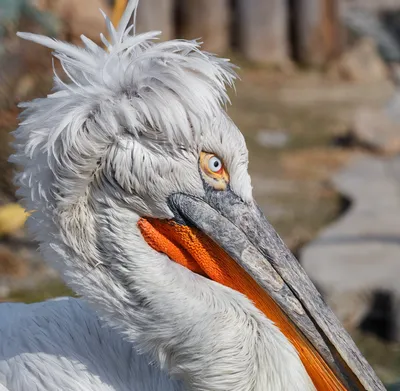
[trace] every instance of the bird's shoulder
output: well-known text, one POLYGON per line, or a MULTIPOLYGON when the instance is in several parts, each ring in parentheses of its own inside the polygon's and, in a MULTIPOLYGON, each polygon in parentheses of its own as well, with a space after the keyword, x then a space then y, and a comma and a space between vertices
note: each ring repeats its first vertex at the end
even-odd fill
POLYGON ((106 326, 83 300, 71 298, 63 298, 34 304, 0 304, 0 385, 11 391, 26 391, 34 389, 40 391, 62 391, 66 390, 81 391, 112 391, 116 390, 123 391, 141 390, 155 391, 162 390, 173 391, 177 388, 160 370, 149 364, 150 360, 144 356, 138 354, 132 344, 126 341, 114 330, 106 326))
POLYGON ((66 349, 77 339, 80 339, 79 343, 92 339, 95 332, 104 332, 99 319, 93 311, 80 299, 70 298, 65 297, 32 304, 16 303, 6 303, 0 304, 0 346, 7 345, 7 342, 17 338, 25 348, 29 348, 29 345, 57 337, 60 341, 67 339, 69 343, 66 349))

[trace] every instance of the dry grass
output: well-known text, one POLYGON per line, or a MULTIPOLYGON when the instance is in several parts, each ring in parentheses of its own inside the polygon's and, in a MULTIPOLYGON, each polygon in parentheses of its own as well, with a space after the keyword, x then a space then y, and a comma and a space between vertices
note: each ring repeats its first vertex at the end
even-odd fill
POLYGON ((23 278, 27 276, 29 268, 24 260, 18 257, 5 246, 0 244, 0 275, 9 277, 18 278, 23 278))
POLYGON ((12 182, 13 172, 14 174, 14 166, 8 163, 8 158, 12 151, 10 145, 12 138, 9 132, 16 129, 18 112, 17 108, 12 108, 14 109, 0 111, 0 173, 1 171, 0 180, 0 203, 12 202, 16 200, 15 195, 15 188, 12 182))

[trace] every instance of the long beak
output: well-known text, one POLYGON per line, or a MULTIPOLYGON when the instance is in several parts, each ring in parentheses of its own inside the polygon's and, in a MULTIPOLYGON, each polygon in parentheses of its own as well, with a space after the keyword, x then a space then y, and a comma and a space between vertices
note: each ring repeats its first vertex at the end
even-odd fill
POLYGON ((298 262, 279 237, 255 203, 245 203, 231 191, 216 191, 210 190, 204 200, 183 194, 172 195, 169 200, 170 205, 175 214, 175 221, 172 225, 146 219, 140 226, 146 240, 155 248, 166 253, 174 260, 196 272, 203 274, 248 296, 260 310, 278 326, 297 350, 306 369, 318 390, 363 390, 374 391, 385 390, 383 385, 333 313, 324 301, 298 262), (206 257, 213 263, 211 268, 207 268, 206 257), (168 239, 168 244, 162 242, 154 237, 168 239), (150 228, 157 231, 157 235, 150 234, 150 228))

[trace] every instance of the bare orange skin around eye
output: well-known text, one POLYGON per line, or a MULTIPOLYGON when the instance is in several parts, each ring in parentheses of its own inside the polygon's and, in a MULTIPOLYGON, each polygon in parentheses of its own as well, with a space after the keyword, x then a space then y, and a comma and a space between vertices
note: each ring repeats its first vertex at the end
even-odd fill
POLYGON ((217 157, 213 153, 201 152, 200 155, 200 160, 199 164, 203 174, 203 178, 209 185, 218 190, 222 190, 226 189, 227 185, 229 182, 229 176, 223 165, 221 167, 217 172, 212 171, 209 167, 209 162, 212 157, 217 157))
POLYGON ((138 223, 138 227, 147 243, 155 250, 167 254, 169 258, 194 272, 202 275, 242 293, 252 300, 256 307, 275 323, 296 349, 310 377, 319 391, 345 391, 346 389, 320 355, 298 330, 277 305, 239 265, 222 249, 203 233, 195 228, 180 225, 168 220, 149 219, 141 218, 138 223))

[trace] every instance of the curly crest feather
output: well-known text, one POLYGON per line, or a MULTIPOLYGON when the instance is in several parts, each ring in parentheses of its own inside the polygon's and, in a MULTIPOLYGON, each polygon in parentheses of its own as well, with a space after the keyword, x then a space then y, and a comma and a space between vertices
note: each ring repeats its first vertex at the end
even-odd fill
MULTIPOLYGON (((192 138, 201 139, 204 121, 212 121, 222 105, 229 101, 225 87, 234 83, 235 75, 229 62, 201 51, 197 41, 175 40, 164 42, 155 42, 160 32, 152 32, 136 35, 134 23, 127 28, 130 18, 135 17, 138 0, 131 0, 117 28, 113 26, 109 18, 104 14, 110 40, 101 35, 101 39, 105 45, 104 49, 82 35, 83 48, 43 36, 27 33, 17 33, 20 37, 41 44, 54 50, 53 56, 58 59, 67 78, 66 82, 54 72, 54 92, 46 97, 19 105, 25 109, 22 115, 23 121, 15 132, 17 154, 12 156, 11 161, 23 166, 24 172, 18 175, 16 180, 28 209, 45 212, 51 211, 54 202, 70 204, 85 194, 88 184, 95 179, 95 174, 102 159, 116 145, 135 150, 135 141, 139 140, 146 145, 146 140, 157 139, 157 143, 148 143, 148 149, 162 147, 161 154, 168 151, 168 145, 174 146, 173 151, 190 147, 192 138)), ((133 152, 127 161, 119 158, 110 169, 124 174, 134 162, 133 152)), ((128 184, 126 178, 121 177, 119 184, 123 187, 128 184)))

